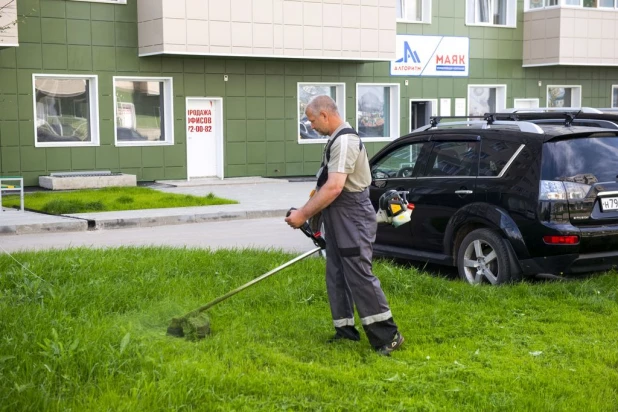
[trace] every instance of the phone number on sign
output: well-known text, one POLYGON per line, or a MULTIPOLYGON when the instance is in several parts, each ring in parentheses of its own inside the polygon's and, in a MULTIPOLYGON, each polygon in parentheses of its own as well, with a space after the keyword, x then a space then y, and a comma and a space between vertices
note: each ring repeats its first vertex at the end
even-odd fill
POLYGON ((188 126, 188 129, 190 133, 197 132, 212 132, 212 126, 188 126))

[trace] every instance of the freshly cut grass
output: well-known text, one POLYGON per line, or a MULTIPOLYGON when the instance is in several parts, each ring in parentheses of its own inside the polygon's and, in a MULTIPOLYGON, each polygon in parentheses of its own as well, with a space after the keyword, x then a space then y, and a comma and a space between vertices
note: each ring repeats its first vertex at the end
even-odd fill
MULTIPOLYGON (((229 204, 236 204, 236 201, 217 197, 212 193, 202 197, 190 195, 167 193, 144 187, 112 187, 107 188, 88 190, 79 190, 67 192, 45 192, 27 193, 24 197, 25 208, 52 214, 68 214, 93 212, 183 207, 229 204)), ((15 195, 3 196, 3 205, 11 207, 19 207, 19 198, 15 195)))
POLYGON ((463 411, 613 411, 618 403, 618 301, 618 276, 614 272, 571 282, 536 282, 494 287, 476 287, 380 261, 374 264, 406 342, 390 359, 373 353, 364 335, 360 342, 324 343, 333 332, 323 278, 324 260, 311 258, 298 263, 209 310, 212 332, 205 340, 193 342, 164 335, 169 321, 293 258, 280 252, 143 248, 122 248, 102 250, 75 249, 14 255, 26 268, 4 254, 0 258, 0 410, 66 411, 270 410, 463 411))

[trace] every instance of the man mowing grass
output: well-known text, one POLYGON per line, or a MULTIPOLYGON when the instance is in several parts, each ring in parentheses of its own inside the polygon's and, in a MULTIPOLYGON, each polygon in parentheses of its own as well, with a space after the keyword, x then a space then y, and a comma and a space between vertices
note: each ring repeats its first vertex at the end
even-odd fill
POLYGON ((336 334, 330 341, 345 339, 358 341, 361 337, 354 325, 354 304, 357 309, 364 330, 371 344, 378 353, 388 356, 393 351, 401 347, 404 340, 395 323, 379 281, 372 273, 372 244, 375 239, 377 226, 375 212, 369 198, 368 187, 372 180, 366 150, 359 137, 349 124, 341 119, 335 102, 329 96, 317 96, 310 101, 305 111, 313 129, 322 135, 330 136, 323 155, 321 168, 318 174, 317 191, 302 208, 292 211, 285 220, 291 227, 298 228, 310 218, 321 212, 323 217, 327 235, 326 250, 326 284, 336 334))

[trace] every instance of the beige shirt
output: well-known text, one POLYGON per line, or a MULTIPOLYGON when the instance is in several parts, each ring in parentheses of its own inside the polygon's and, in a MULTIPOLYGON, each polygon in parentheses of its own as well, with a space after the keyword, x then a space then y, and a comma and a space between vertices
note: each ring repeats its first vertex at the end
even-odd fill
MULTIPOLYGON (((330 159, 327 166, 329 173, 333 172, 344 173, 348 175, 343 190, 350 192, 361 192, 370 185, 372 179, 365 145, 359 150, 359 137, 353 134, 345 134, 338 137, 333 143, 330 149, 330 159)), ((351 127, 346 121, 329 137, 329 141, 342 129, 351 127)))

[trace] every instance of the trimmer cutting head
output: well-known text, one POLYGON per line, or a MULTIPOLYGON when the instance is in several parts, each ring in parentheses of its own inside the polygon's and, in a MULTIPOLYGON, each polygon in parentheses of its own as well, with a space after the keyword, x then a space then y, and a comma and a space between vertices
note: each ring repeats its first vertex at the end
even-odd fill
POLYGON ((210 321, 208 317, 204 312, 191 317, 173 318, 167 329, 167 335, 175 337, 185 337, 190 340, 197 340, 204 339, 210 332, 210 321))

